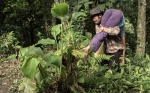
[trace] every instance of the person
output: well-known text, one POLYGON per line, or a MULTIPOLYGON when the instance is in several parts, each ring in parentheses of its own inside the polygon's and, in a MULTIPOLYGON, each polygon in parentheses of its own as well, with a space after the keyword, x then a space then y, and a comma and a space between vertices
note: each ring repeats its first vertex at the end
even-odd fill
POLYGON ((96 26, 96 32, 97 32, 95 36, 93 37, 91 41, 87 47, 83 48, 84 51, 88 53, 89 50, 92 49, 94 53, 95 52, 96 52, 101 45, 104 40, 106 40, 106 54, 110 55, 114 55, 114 56, 110 58, 109 65, 109 67, 112 67, 112 63, 115 61, 117 61, 118 62, 121 55, 123 56, 121 63, 124 63, 125 49, 125 37, 124 26, 125 22, 123 13, 119 10, 115 9, 109 9, 104 12, 100 11, 100 9, 96 7, 97 8, 93 8, 90 12, 92 19, 96 26))

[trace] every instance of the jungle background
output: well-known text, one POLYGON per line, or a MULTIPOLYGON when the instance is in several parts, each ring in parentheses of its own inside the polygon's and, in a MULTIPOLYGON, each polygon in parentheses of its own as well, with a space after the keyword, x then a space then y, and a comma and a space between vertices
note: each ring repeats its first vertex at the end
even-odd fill
POLYGON ((150 18, 149 14, 150 6, 149 7, 150 1, 148 0, 0 0, 0 46, 0 93, 150 93, 150 30, 150 18), (115 8, 120 10, 124 13, 125 19, 125 26, 127 50, 125 60, 125 64, 120 64, 120 71, 108 69, 108 66, 101 66, 100 62, 104 59, 108 60, 110 56, 102 54, 96 57, 91 53, 88 58, 88 63, 85 59, 85 54, 81 49, 86 46, 91 39, 95 33, 94 25, 90 17, 89 10, 94 7, 98 7, 104 10, 111 8, 115 8))

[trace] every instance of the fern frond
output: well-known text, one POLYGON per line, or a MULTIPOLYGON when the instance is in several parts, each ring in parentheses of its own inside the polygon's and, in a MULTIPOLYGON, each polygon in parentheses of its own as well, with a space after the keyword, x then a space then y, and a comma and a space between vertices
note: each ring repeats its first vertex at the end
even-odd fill
POLYGON ((109 60, 112 56, 112 55, 100 54, 96 56, 93 57, 99 62, 102 62, 102 60, 109 60))

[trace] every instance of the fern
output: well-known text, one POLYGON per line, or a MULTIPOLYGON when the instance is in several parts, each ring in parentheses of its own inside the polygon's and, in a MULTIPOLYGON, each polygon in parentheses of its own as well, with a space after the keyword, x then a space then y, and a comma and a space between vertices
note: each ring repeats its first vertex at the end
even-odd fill
POLYGON ((113 56, 111 55, 101 54, 93 57, 99 62, 102 62, 104 60, 108 60, 113 56))
POLYGON ((14 32, 13 31, 11 32, 2 34, 0 37, 0 45, 1 43, 0 48, 2 51, 0 51, 1 54, 5 53, 11 50, 12 48, 13 50, 13 46, 14 46, 16 42, 14 41, 18 40, 14 37, 14 32))

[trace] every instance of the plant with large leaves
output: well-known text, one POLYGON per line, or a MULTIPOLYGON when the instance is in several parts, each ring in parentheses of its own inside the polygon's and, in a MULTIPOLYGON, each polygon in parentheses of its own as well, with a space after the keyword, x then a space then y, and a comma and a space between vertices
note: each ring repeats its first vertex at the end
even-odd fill
POLYGON ((52 15, 60 19, 61 20, 61 24, 59 25, 57 25, 52 28, 52 34, 56 40, 56 36, 59 34, 60 34, 58 45, 61 47, 57 46, 57 49, 60 49, 61 53, 61 59, 63 66, 60 66, 61 76, 59 83, 61 83, 60 87, 63 89, 65 87, 62 85, 67 84, 68 88, 71 88, 71 90, 77 88, 80 90, 78 91, 83 91, 82 88, 79 88, 78 81, 81 83, 84 81, 82 76, 80 75, 79 79, 77 73, 75 69, 76 68, 76 64, 80 58, 84 58, 85 53, 77 49, 77 44, 78 44, 80 40, 79 40, 78 36, 82 37, 81 33, 80 35, 76 32, 74 30, 75 25, 72 25, 75 20, 80 16, 85 16, 85 14, 80 12, 76 13, 73 13, 73 14, 70 21, 66 20, 68 17, 68 13, 69 7, 67 3, 63 3, 59 4, 55 4, 53 8, 51 10, 52 15), (70 86, 73 85, 73 87, 70 86), (75 15, 76 14, 78 15, 75 15))
POLYGON ((56 91, 76 91, 75 88, 79 89, 77 90, 79 91, 83 91, 83 90, 80 86, 79 88, 78 82, 83 83, 84 83, 84 79, 80 71, 79 72, 79 76, 77 73, 75 69, 76 68, 76 64, 79 60, 84 58, 85 53, 80 50, 78 50, 81 46, 81 39, 85 39, 86 38, 80 34, 82 33, 75 32, 75 26, 71 24, 80 16, 85 16, 85 14, 84 13, 80 13, 77 15, 73 14, 71 18, 71 20, 69 23, 66 19, 67 16, 68 18, 68 13, 69 7, 67 3, 63 3, 59 4, 54 4, 54 6, 51 10, 52 15, 60 19, 61 19, 61 24, 56 25, 52 27, 51 32, 51 33, 54 38, 55 39, 46 38, 48 39, 42 39, 32 46, 24 48, 20 48, 20 57, 22 62, 22 66, 21 69, 24 76, 32 80, 36 80, 36 90, 38 90, 38 92, 42 92, 47 89, 49 89, 46 91, 51 91, 49 90, 50 88, 53 92, 56 91), (53 49, 44 52, 40 47, 35 47, 39 45, 49 45, 57 47, 58 48, 53 49), (57 87, 54 88, 55 84, 57 87), (66 22, 69 24, 64 24, 66 22), (71 84, 72 85, 74 86, 72 88, 71 84))

